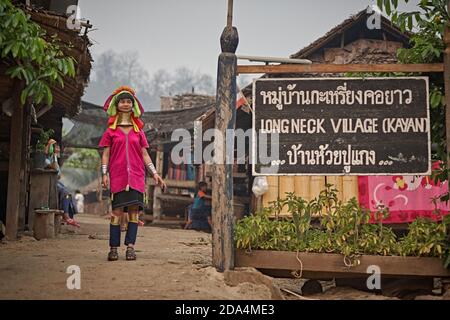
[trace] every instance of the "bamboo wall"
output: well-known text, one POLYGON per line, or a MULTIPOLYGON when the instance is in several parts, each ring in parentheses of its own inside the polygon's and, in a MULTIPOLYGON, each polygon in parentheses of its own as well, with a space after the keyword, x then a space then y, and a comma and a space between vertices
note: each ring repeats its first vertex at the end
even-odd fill
MULTIPOLYGON (((267 177, 269 189, 267 193, 263 195, 263 207, 267 207, 271 201, 276 201, 278 197, 285 198, 286 192, 292 192, 308 201, 318 196, 320 191, 324 190, 327 183, 332 184, 338 191, 338 199, 345 202, 354 197, 358 198, 358 180, 357 176, 271 176, 267 177)), ((287 208, 285 208, 282 214, 287 214, 287 208)))

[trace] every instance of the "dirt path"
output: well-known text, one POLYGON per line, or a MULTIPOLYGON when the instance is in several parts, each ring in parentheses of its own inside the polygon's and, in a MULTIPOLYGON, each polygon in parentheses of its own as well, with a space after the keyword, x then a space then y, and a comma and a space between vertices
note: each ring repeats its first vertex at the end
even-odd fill
POLYGON ((0 244, 0 299, 175 299, 270 299, 271 295, 267 286, 244 283, 234 287, 226 286, 222 274, 211 267, 211 235, 194 231, 149 227, 139 228, 137 247, 138 261, 124 261, 124 246, 120 250, 120 260, 116 262, 107 262, 109 220, 90 215, 79 215, 77 219, 81 222, 81 228, 77 230, 72 227, 64 227, 63 232, 58 238, 38 241, 26 235, 19 241, 0 244), (81 290, 67 290, 66 281, 70 274, 65 273, 70 265, 78 265, 81 270, 81 290))
MULTIPOLYGON (((211 267, 211 235, 195 231, 154 227, 139 227, 137 246, 138 261, 125 261, 124 256, 125 247, 120 248, 120 260, 115 262, 106 261, 109 233, 109 219, 92 215, 79 215, 80 229, 64 226, 61 234, 55 239, 37 241, 33 237, 23 236, 18 242, 0 242, 0 299, 140 299, 160 299, 181 300, 214 299, 225 300, 230 299, 243 300, 280 298, 288 300, 302 298, 282 292, 278 289, 287 289, 297 293, 305 279, 274 279, 263 276, 253 269, 236 271, 225 280, 224 274, 216 272, 215 268, 211 267), (81 272, 81 290, 67 290, 66 282, 69 276, 66 269, 72 265, 80 266, 81 272)), ((348 288, 331 286, 323 293, 310 296, 306 299, 334 300, 347 299, 377 300, 389 298, 348 288)), ((426 296, 422 299, 442 299, 442 297, 426 296)))

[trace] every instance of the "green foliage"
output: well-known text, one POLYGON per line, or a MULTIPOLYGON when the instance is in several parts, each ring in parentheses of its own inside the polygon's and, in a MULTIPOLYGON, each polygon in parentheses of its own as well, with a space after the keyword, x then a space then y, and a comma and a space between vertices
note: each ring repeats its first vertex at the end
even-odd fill
POLYGON ((17 78, 25 81, 25 86, 21 94, 21 103, 24 104, 28 98, 37 104, 43 103, 52 104, 53 96, 50 87, 55 84, 59 84, 62 88, 64 86, 63 77, 66 76, 75 77, 75 62, 74 58, 65 56, 61 49, 56 36, 48 37, 45 31, 36 23, 30 20, 30 16, 20 9, 11 4, 11 0, 0 0, 0 49, 0 57, 10 66, 6 73, 12 78, 17 78))
POLYGON ((64 152, 72 153, 68 159, 64 163, 64 167, 65 167, 90 170, 94 171, 98 169, 100 158, 97 150, 80 148, 74 149, 76 148, 67 148, 64 152))
POLYGON ((399 243, 400 254, 406 256, 410 255, 417 256, 435 256, 442 257, 445 246, 445 242, 447 238, 447 225, 443 223, 438 224, 428 219, 418 218, 408 226, 408 234, 404 237, 403 237, 399 243))
POLYGON ((36 151, 44 152, 46 146, 50 138, 51 139, 53 137, 54 133, 55 133, 53 129, 50 129, 46 131, 42 131, 36 144, 36 151))
MULTIPOLYGON (((447 8, 447 0, 420 0, 417 6, 418 10, 407 12, 400 12, 398 9, 398 0, 377 0, 377 4, 402 31, 411 31, 411 47, 399 49, 398 54, 399 63, 442 63, 445 48, 444 41, 444 35, 445 25, 449 22, 450 18, 447 8)), ((442 168, 434 171, 433 176, 435 181, 439 180, 442 181, 448 180, 447 155, 449 151, 446 147, 446 134, 445 123, 446 105, 444 95, 444 79, 442 73, 433 73, 428 75, 430 79, 430 107, 431 129, 431 138, 432 142, 437 148, 432 156, 434 160, 441 160, 442 168)), ((441 197, 441 201, 449 201, 450 197, 450 192, 441 197)), ((406 3, 410 2, 407 0, 402 0, 406 3)))
POLYGON ((389 210, 385 207, 379 207, 373 218, 379 223, 369 223, 371 217, 370 212, 360 206, 355 198, 343 203, 337 199, 337 190, 331 185, 327 185, 317 198, 307 201, 291 193, 287 193, 285 199, 279 199, 271 203, 269 207, 255 214, 244 218, 236 223, 235 230, 236 248, 250 250, 254 249, 330 253, 339 253, 349 258, 364 254, 368 255, 427 256, 438 257, 446 259, 450 265, 450 247, 448 241, 448 227, 450 223, 450 216, 445 217, 442 223, 435 222, 427 219, 418 219, 409 225, 408 233, 399 239, 391 228, 386 226, 381 222, 389 216, 389 210), (286 206, 291 217, 282 216, 278 215, 286 206))

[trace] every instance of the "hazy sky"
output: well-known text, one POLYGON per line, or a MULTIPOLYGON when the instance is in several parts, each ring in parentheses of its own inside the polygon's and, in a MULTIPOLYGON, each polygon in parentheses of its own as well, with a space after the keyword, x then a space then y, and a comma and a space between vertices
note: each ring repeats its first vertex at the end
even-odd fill
MULTIPOLYGON (((139 53, 140 61, 150 73, 162 68, 172 70, 180 66, 185 66, 193 70, 209 74, 215 77, 217 57, 220 52, 219 37, 226 23, 227 0, 221 0, 80 0, 81 16, 90 20, 95 30, 88 34, 94 43, 91 49, 94 55, 112 49, 118 52, 134 50, 139 53)), ((351 15, 356 13, 371 4, 372 0, 234 0, 234 25, 238 28, 240 42, 237 53, 243 55, 277 56, 286 57, 306 46, 351 15)))

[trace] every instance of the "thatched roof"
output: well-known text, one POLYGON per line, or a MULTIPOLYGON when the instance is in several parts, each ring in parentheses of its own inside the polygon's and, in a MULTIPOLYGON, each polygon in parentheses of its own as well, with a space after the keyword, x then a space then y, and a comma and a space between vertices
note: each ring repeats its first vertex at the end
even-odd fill
POLYGON ((319 50, 328 47, 339 47, 341 44, 341 38, 344 33, 344 45, 353 41, 359 38, 362 38, 362 33, 366 39, 374 39, 396 41, 403 43, 406 47, 409 43, 410 34, 403 32, 393 24, 390 20, 383 16, 381 16, 381 30, 370 30, 367 26, 367 20, 372 14, 367 13, 367 9, 365 9, 352 16, 333 28, 324 35, 302 49, 290 56, 290 58, 297 59, 306 59, 319 50), (382 37, 384 33, 385 38, 382 37))
MULTIPOLYGON (((333 54, 332 50, 341 49, 344 51, 350 50, 352 45, 364 39, 370 50, 362 50, 354 55, 345 63, 349 64, 368 63, 397 63, 396 51, 392 52, 392 46, 396 44, 402 47, 409 47, 411 33, 403 32, 393 24, 390 20, 381 15, 381 28, 372 30, 367 27, 367 20, 373 13, 367 13, 367 9, 364 9, 333 28, 324 35, 305 47, 290 56, 290 58, 301 59, 309 59, 316 63, 337 63, 325 61, 324 52, 329 51, 328 55, 333 54), (391 50, 380 50, 375 47, 379 46, 382 41, 387 47, 391 47, 391 50)), ((280 77, 305 77, 337 76, 337 75, 303 73, 305 74, 284 74, 280 77)), ((249 101, 252 99, 252 84, 248 84, 242 91, 249 101)), ((266 74, 261 78, 272 77, 276 78, 281 76, 276 74, 266 74)))
MULTIPOLYGON (((70 30, 66 25, 67 17, 53 12, 22 7, 20 8, 30 15, 31 20, 39 24, 47 32, 47 36, 57 35, 63 45, 62 49, 65 54, 73 57, 76 61, 76 78, 65 77, 64 82, 64 89, 57 85, 51 88, 54 99, 53 106, 64 109, 66 116, 70 117, 80 112, 81 98, 88 83, 92 59, 89 49, 91 43, 86 35, 80 35, 78 31, 70 30)), ((13 84, 13 80, 4 73, 8 67, 7 63, 14 63, 12 62, 3 61, 0 65, 0 101, 10 97, 13 84)))
MULTIPOLYGON (((144 130, 150 145, 155 145, 170 144, 171 133, 175 130, 180 128, 192 131, 194 128, 194 122, 198 119, 200 119, 214 110, 214 104, 206 104, 208 105, 199 106, 187 109, 170 111, 146 112, 142 115, 142 119, 145 125, 144 130)), ((63 137, 63 145, 66 147, 92 148, 97 148, 101 137, 106 129, 107 125, 107 116, 102 107, 86 102, 82 102, 82 112, 70 119, 75 125, 68 134, 63 137)))

